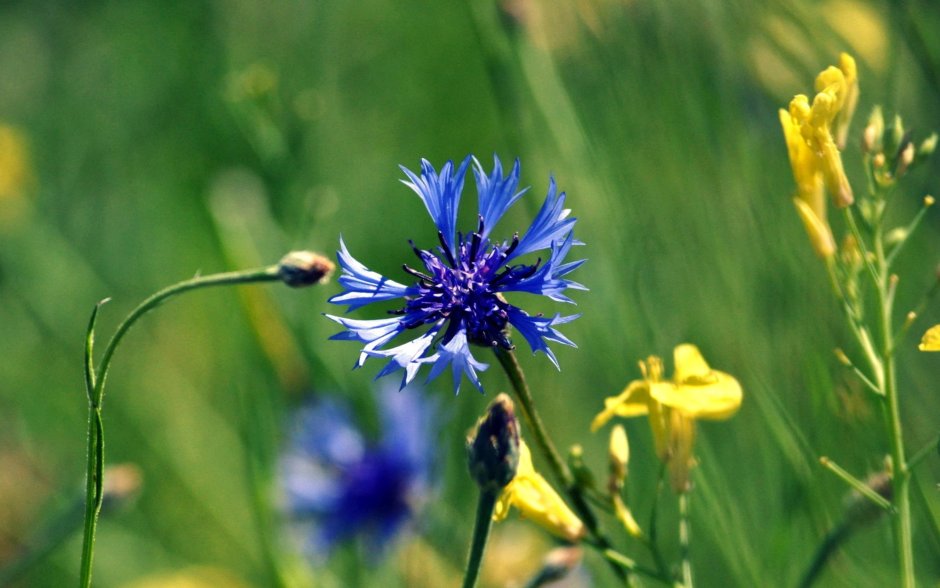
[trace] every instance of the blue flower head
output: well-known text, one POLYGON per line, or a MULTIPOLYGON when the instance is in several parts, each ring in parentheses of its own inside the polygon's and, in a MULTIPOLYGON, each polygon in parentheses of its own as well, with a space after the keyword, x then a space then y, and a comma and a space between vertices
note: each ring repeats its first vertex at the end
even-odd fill
POLYGON ((383 554, 390 543, 414 516, 429 494, 433 455, 432 421, 435 412, 425 397, 410 388, 399 393, 384 393, 380 396, 382 433, 379 441, 370 443, 354 423, 346 406, 335 401, 322 400, 298 411, 280 467, 280 476, 289 518, 308 554, 316 558, 326 558, 339 543, 356 538, 361 539, 369 554, 374 558, 383 554))
POLYGON ((431 364, 428 380, 435 378, 450 365, 456 393, 463 373, 482 393, 478 372, 489 367, 474 358, 469 344, 514 349, 509 333, 510 324, 524 337, 534 353, 541 351, 558 367, 556 357, 546 343, 550 341, 575 346, 554 327, 572 321, 580 315, 545 317, 540 314, 532 315, 509 303, 503 294, 511 292, 526 292, 545 296, 555 301, 573 303, 565 294, 566 289, 586 289, 565 277, 585 261, 564 262, 569 250, 576 243, 571 232, 576 221, 564 207, 565 192, 559 193, 552 177, 545 201, 528 230, 520 237, 517 232, 508 240, 495 240, 490 237, 491 228, 528 189, 518 190, 520 167, 518 159, 507 177, 497 157, 488 176, 477 159, 468 157, 458 166, 448 161, 438 173, 428 161, 422 159, 420 175, 401 167, 407 178, 401 181, 420 197, 437 228, 438 246, 427 250, 411 245, 421 265, 417 268, 404 264, 404 271, 417 281, 411 285, 401 284, 367 268, 352 256, 341 238, 338 260, 343 272, 339 280, 345 291, 329 299, 331 303, 348 305, 348 312, 372 303, 401 299, 404 306, 390 312, 391 318, 365 320, 326 315, 346 329, 331 338, 363 342, 364 346, 355 365, 360 368, 368 357, 382 357, 388 360, 378 377, 403 369, 402 388, 414 379, 422 365, 431 364), (466 173, 472 161, 478 196, 478 213, 476 230, 465 235, 457 230, 457 213, 466 173), (398 335, 410 329, 421 333, 415 338, 394 348, 385 346, 398 335), (533 262, 519 260, 542 249, 549 252, 533 262))

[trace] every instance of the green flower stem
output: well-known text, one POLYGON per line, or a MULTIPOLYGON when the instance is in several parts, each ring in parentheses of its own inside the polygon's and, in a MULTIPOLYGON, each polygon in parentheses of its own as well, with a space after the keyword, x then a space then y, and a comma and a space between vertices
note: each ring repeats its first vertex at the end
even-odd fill
POLYGON ((491 490, 481 489, 478 501, 472 541, 462 588, 474 588, 482 565, 483 557, 492 521, 492 516, 499 493, 491 490))
POLYGON ((225 286, 261 282, 280 281, 277 264, 266 268, 201 276, 174 284, 153 294, 132 311, 118 327, 105 349, 98 370, 94 370, 92 355, 93 328, 99 304, 92 315, 86 340, 85 377, 89 400, 86 488, 83 547, 81 561, 80 586, 84 588, 91 586, 92 568, 96 527, 103 499, 102 484, 104 457, 104 435, 102 417, 102 405, 107 374, 115 351, 125 335, 138 319, 171 297, 192 290, 213 286, 225 286))
POLYGON ((553 474, 558 482, 566 489, 574 485, 574 479, 569 469, 558 453, 546 432, 544 425, 535 409, 532 397, 521 368, 513 352, 497 347, 495 353, 510 380, 526 421, 535 436, 536 441, 542 454, 548 461, 553 474))
POLYGON ((638 564, 632 559, 610 548, 606 548, 600 552, 606 560, 629 571, 644 575, 665 584, 678 588, 682 586, 653 570, 644 567, 638 564))
POLYGON ((896 282, 889 274, 888 262, 885 256, 881 230, 875 230, 874 245, 878 275, 876 286, 877 304, 879 312, 883 374, 882 386, 885 423, 889 440, 892 463, 892 479, 893 501, 896 511, 891 519, 900 573, 901 587, 914 588, 915 584, 909 487, 910 473, 906 460, 898 394, 892 323, 891 319, 893 300, 892 291, 896 282))
POLYGON ((821 464, 832 472, 863 496, 882 509, 889 511, 893 510, 893 505, 870 486, 857 478, 827 457, 823 456, 819 460, 821 464))
MULTIPOLYGON (((571 500, 576 512, 581 518, 593 540, 592 544, 602 551, 609 548, 610 544, 606 537, 600 532, 596 518, 590 508, 580 487, 576 482, 568 467, 561 458, 547 434, 546 430, 536 409, 522 370, 513 352, 497 347, 494 352, 509 378, 527 424, 534 435, 538 446, 542 454, 548 461, 554 477, 571 500)), ((611 566, 615 573, 622 581, 627 581, 624 568, 611 562, 611 566)))
POLYGON ((650 511, 648 540, 645 542, 652 555, 661 574, 665 575, 669 575, 669 569, 663 557, 659 547, 658 536, 658 519, 660 499, 664 489, 667 464, 661 461, 658 472, 653 501, 650 511))
POLYGON ((689 506, 689 492, 684 492, 678 495, 679 513, 680 513, 679 524, 679 532, 681 565, 682 583, 685 588, 693 588, 692 569, 690 555, 690 529, 689 506))

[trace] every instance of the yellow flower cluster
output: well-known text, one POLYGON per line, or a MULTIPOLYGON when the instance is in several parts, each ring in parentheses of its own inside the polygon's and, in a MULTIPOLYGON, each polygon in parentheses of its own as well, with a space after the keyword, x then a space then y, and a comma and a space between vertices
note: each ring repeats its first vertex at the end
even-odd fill
POLYGON ((621 394, 605 399, 605 408, 592 422, 591 429, 595 431, 615 416, 626 417, 648 415, 658 457, 668 466, 673 489, 681 493, 690 490, 689 472, 694 465, 693 447, 695 434, 695 419, 721 420, 729 418, 739 409, 743 395, 741 386, 735 378, 726 373, 711 369, 696 346, 683 343, 674 349, 675 374, 672 380, 663 380, 663 363, 659 357, 652 356, 640 364, 644 379, 631 381, 621 394))
POLYGON ((811 103, 807 95, 799 94, 792 99, 788 109, 779 111, 797 191, 794 202, 817 254, 824 258, 833 255, 836 249, 834 239, 827 220, 824 190, 829 192, 837 206, 844 207, 853 203, 854 196, 843 167, 840 151, 844 146, 850 121, 856 107, 859 93, 856 63, 850 55, 844 53, 840 55, 839 67, 831 66, 817 76, 815 84, 816 94, 811 103))

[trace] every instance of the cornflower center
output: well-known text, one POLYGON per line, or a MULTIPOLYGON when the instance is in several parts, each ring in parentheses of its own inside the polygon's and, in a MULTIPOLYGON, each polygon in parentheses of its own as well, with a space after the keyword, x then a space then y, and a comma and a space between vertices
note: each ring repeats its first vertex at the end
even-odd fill
POLYGON ((465 236, 458 233, 455 249, 449 247, 441 232, 437 233, 441 244, 436 253, 418 248, 411 243, 414 252, 426 268, 426 273, 404 265, 404 270, 419 279, 418 286, 419 294, 407 298, 405 308, 393 312, 404 316, 402 323, 407 329, 448 320, 448 326, 442 337, 444 345, 461 329, 465 331, 468 342, 480 345, 512 349, 513 345, 506 333, 509 306, 499 291, 532 276, 537 270, 541 260, 531 265, 523 264, 504 266, 506 260, 520 243, 517 233, 510 242, 492 243, 483 237, 484 221, 481 215, 477 231, 465 236))

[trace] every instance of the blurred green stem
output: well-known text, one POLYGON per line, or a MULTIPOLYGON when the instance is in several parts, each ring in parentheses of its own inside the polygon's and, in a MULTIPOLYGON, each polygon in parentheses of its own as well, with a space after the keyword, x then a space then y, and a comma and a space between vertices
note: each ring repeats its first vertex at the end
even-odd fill
POLYGON ((86 487, 83 546, 81 560, 80 586, 84 588, 91 586, 94 545, 97 522, 103 500, 102 483, 104 456, 104 437, 102 415, 102 405, 106 379, 113 355, 124 336, 138 319, 170 298, 188 291, 213 286, 225 286, 261 282, 277 281, 281 279, 278 272, 280 266, 276 264, 265 268, 195 277, 170 286, 153 294, 132 311, 118 327, 105 349, 98 370, 94 369, 92 350, 94 327, 100 302, 92 313, 86 338, 85 369, 85 378, 89 404, 86 487))
POLYGON ((482 562, 486 544, 492 522, 493 511, 498 497, 496 492, 489 490, 481 489, 478 501, 472 541, 463 583, 463 588, 475 588, 482 562))
POLYGON ((680 517, 679 518, 679 530, 681 565, 682 580, 684 588, 693 588, 693 583, 691 562, 690 555, 690 529, 689 506, 689 492, 683 492, 679 494, 678 500, 680 517))

